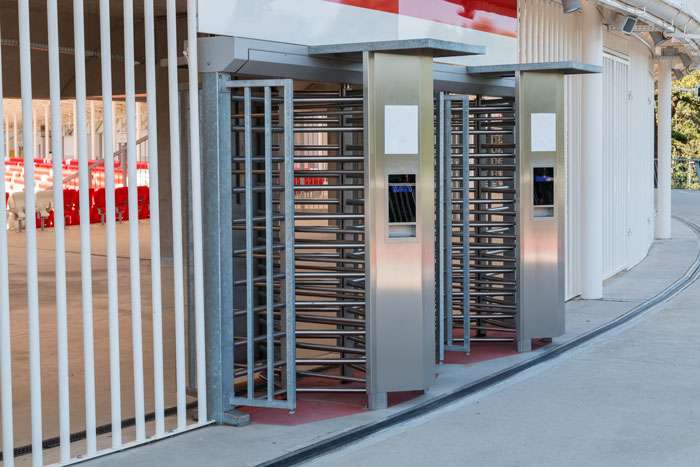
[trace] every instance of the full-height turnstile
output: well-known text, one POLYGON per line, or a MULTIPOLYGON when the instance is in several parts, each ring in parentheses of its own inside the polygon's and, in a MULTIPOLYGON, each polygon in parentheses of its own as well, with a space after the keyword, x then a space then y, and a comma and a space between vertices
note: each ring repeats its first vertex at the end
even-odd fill
POLYGON ((437 216, 439 229, 438 242, 438 312, 441 334, 440 358, 444 359, 444 350, 470 351, 472 342, 515 342, 517 337, 518 291, 518 232, 516 207, 518 183, 517 179, 514 99, 505 97, 467 96, 440 94, 437 131, 438 200, 437 216))
POLYGON ((449 351, 469 352, 476 341, 517 342, 519 350, 528 350, 532 338, 557 336, 564 330, 561 295, 562 202, 561 89, 546 99, 538 95, 564 81, 531 73, 518 76, 518 107, 514 98, 442 93, 434 96, 430 40, 424 48, 395 50, 396 44, 365 44, 309 49, 309 56, 332 62, 338 53, 362 56, 364 83, 345 84, 284 80, 234 80, 226 73, 205 73, 202 92, 205 181, 212 189, 205 197, 208 374, 211 417, 226 424, 240 421, 231 407, 250 406, 295 409, 298 392, 366 393, 370 407, 385 407, 388 392, 427 389, 435 378, 435 363, 449 351))

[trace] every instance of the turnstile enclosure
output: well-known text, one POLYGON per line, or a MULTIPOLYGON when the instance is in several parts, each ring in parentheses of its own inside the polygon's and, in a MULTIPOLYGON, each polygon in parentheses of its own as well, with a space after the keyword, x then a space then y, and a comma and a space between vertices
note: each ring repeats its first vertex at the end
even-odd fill
MULTIPOLYGON (((229 402, 233 405, 295 409, 297 392, 367 393, 367 352, 365 200, 367 186, 363 92, 360 86, 293 82, 289 80, 230 81, 226 75, 218 75, 218 93, 204 93, 204 99, 217 99, 219 126, 211 137, 218 141, 218 155, 208 157, 204 180, 229 189, 205 207, 206 221, 219 225, 218 245, 207 245, 207 250, 230 251, 230 258, 217 257, 222 280, 221 303, 231 302, 233 334, 227 344, 226 321, 207 325, 220 327, 221 348, 231 354, 229 402)), ((471 343, 482 341, 516 341, 517 290, 517 248, 515 119, 512 99, 441 94, 436 99, 436 228, 438 248, 436 315, 440 324, 440 360, 447 349, 469 352, 471 343)), ((219 391, 227 393, 225 377, 219 391)))

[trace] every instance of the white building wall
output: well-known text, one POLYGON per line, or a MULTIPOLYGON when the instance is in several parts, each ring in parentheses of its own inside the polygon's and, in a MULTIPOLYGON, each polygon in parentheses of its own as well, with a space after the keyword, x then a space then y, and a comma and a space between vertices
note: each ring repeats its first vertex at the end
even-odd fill
POLYGON ((604 178, 603 185, 603 269, 604 277, 609 277, 626 268, 627 264, 627 254, 628 216, 633 217, 633 213, 626 211, 629 204, 630 173, 628 156, 629 100, 629 60, 625 57, 620 57, 606 52, 604 59, 603 87, 604 97, 603 115, 604 119, 603 134, 603 174, 604 178))
MULTIPOLYGON (((605 39, 606 53, 604 79, 605 106, 604 149, 605 153, 604 210, 602 214, 604 233, 604 260, 605 278, 634 265, 644 258, 653 240, 654 217, 653 190, 653 132, 654 106, 650 51, 636 38, 607 32, 605 39)), ((519 41, 518 54, 521 62, 538 62, 562 60, 581 60, 582 35, 579 14, 562 14, 561 2, 553 0, 521 0, 519 7, 519 41)), ((581 290, 581 119, 581 77, 567 77, 567 112, 565 149, 567 170, 566 297, 570 299, 580 294, 581 290)))
POLYGON ((606 278, 622 270, 631 268, 645 257, 654 239, 654 192, 653 188, 654 160, 654 92, 653 61, 650 49, 638 39, 632 36, 622 36, 616 33, 607 33, 605 39, 606 52, 605 71, 605 91, 611 99, 607 103, 605 119, 611 123, 604 126, 604 144, 607 169, 612 170, 605 185, 605 231, 604 246, 606 253, 604 260, 606 278))

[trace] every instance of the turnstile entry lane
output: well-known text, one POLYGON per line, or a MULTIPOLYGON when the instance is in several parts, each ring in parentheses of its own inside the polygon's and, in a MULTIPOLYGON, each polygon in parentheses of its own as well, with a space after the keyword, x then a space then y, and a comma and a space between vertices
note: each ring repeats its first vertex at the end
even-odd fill
POLYGON ((516 173, 515 114, 513 98, 478 96, 471 97, 441 93, 438 98, 437 131, 438 202, 436 216, 439 228, 438 243, 438 292, 437 296, 438 320, 441 338, 439 352, 440 361, 445 359, 445 351, 471 352, 471 342, 516 342, 516 318, 518 311, 517 245, 518 233, 516 218, 517 184, 516 173))
POLYGON ((470 252, 471 276, 470 287, 473 342, 486 341, 516 341, 516 319, 518 311, 517 246, 519 233, 515 205, 518 196, 516 174, 515 110, 513 99, 476 96, 470 109, 471 114, 470 123, 472 157, 470 163, 471 174, 470 179, 470 252))
POLYGON ((295 93, 294 127, 295 131, 295 251, 297 314, 297 356, 298 392, 367 393, 366 322, 365 160, 364 147, 364 100, 361 88, 344 85, 318 85, 295 93))

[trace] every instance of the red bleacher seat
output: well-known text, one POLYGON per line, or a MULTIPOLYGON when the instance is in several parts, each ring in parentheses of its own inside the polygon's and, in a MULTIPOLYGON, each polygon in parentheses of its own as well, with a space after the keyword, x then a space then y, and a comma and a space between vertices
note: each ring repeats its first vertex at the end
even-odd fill
POLYGON ((115 202, 116 220, 121 221, 129 219, 128 200, 128 187, 119 187, 115 189, 115 202))
POLYGON ((79 213, 80 204, 79 191, 70 189, 64 189, 63 192, 65 225, 70 226, 79 225, 80 221, 80 211, 79 213))
POLYGON ((139 219, 150 219, 150 192, 149 187, 145 186, 138 186, 138 205, 139 219))
POLYGON ((91 199, 90 223, 104 223, 105 219, 104 217, 105 211, 106 202, 105 197, 105 188, 100 188, 92 190, 91 199))

